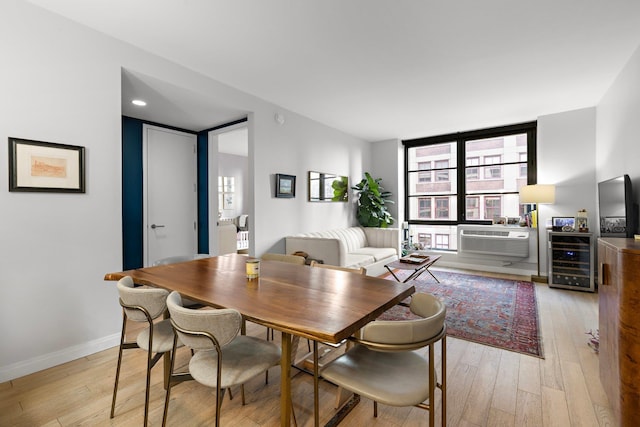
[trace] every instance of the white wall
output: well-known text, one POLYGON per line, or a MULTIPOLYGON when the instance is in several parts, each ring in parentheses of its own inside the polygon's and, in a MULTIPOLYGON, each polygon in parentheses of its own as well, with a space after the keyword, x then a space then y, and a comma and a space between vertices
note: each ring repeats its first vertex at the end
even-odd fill
MULTIPOLYGON (((8 136, 85 146, 87 150, 87 194, 8 193, 7 170, 0 174, 0 322, 3 326, 3 342, 0 354, 0 382, 88 354, 117 343, 121 316, 114 284, 103 280, 104 273, 122 269, 121 214, 121 137, 120 80, 122 67, 210 96, 229 107, 249 112, 249 177, 253 190, 247 210, 253 220, 255 247, 258 253, 276 245, 285 235, 319 228, 313 221, 330 226, 344 226, 352 222, 351 207, 343 204, 311 205, 306 201, 306 170, 334 171, 355 178, 370 164, 370 152, 366 143, 298 115, 284 111, 288 121, 281 127, 272 119, 278 107, 59 17, 22 1, 7 0, 0 3, 0 49, 4 66, 0 68, 0 140, 6 141, 8 136), (290 200, 273 198, 272 174, 279 172, 298 175, 298 197, 290 200)), ((7 148, 0 150, 0 165, 7 165, 7 148)))
POLYGON ((636 203, 640 201, 640 151, 640 46, 635 52, 598 105, 597 112, 596 175, 598 182, 625 174, 630 175, 636 203))
POLYGON ((388 205, 388 209, 395 221, 393 227, 400 228, 404 218, 404 149, 402 145, 402 141, 398 139, 377 142, 373 144, 373 161, 372 170, 374 174, 373 178, 382 178, 381 184, 385 190, 393 192, 391 199, 394 203, 388 205))
MULTIPOLYGON (((588 213, 590 231, 597 233, 598 225, 596 218, 597 201, 596 192, 597 185, 595 169, 596 137, 596 107, 538 117, 538 184, 556 184, 556 202, 552 205, 541 205, 539 211, 539 224, 543 226, 549 223, 553 216, 564 216, 575 217, 578 210, 585 208, 588 213)), ((548 272, 547 247, 548 237, 546 228, 540 227, 541 256, 540 265, 541 275, 547 276, 548 272)))
POLYGON ((349 226, 355 223, 352 197, 348 203, 326 202, 308 202, 308 171, 331 173, 347 176, 351 185, 360 180, 370 163, 370 148, 368 144, 355 138, 349 138, 337 131, 333 131, 316 122, 309 121, 290 111, 280 110, 285 117, 285 123, 281 125, 274 120, 275 112, 255 118, 256 127, 260 126, 263 132, 259 142, 257 138, 252 147, 250 131, 250 151, 254 152, 249 169, 255 172, 253 179, 254 189, 255 210, 261 214, 251 226, 251 231, 255 230, 256 246, 251 242, 251 253, 257 255, 267 252, 285 253, 284 237, 296 233, 322 230, 349 226), (275 198, 275 177, 277 173, 296 175, 296 198, 275 198))

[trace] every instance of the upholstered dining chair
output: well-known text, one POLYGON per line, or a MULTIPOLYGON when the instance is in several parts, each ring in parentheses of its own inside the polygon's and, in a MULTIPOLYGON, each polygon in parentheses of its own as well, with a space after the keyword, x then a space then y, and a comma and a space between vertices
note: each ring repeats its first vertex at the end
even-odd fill
POLYGON ((174 351, 180 341, 195 351, 189 363, 189 374, 174 374, 175 357, 171 362, 171 376, 168 383, 163 416, 163 426, 166 425, 171 388, 176 383, 189 379, 194 379, 199 383, 216 389, 216 404, 215 425, 220 426, 220 412, 225 390, 236 385, 242 385, 242 403, 245 404, 244 387, 245 382, 279 364, 281 353, 280 348, 273 343, 254 337, 239 335, 243 321, 241 313, 233 309, 212 309, 194 310, 183 306, 180 294, 174 291, 166 298, 171 322, 176 332, 176 336, 173 340, 174 351))
POLYGON ((208 258, 212 256, 208 254, 190 254, 188 255, 177 255, 159 259, 153 262, 151 266, 157 266, 189 261, 199 259, 208 258))
POLYGON ((120 297, 119 302, 122 307, 123 319, 122 328, 111 408, 110 418, 114 418, 116 400, 123 353, 127 349, 140 348, 147 351, 146 383, 144 417, 144 426, 148 424, 148 417, 150 386, 150 374, 152 368, 164 354, 174 348, 182 345, 178 340, 174 347, 174 332, 169 320, 154 321, 166 312, 166 298, 169 293, 165 290, 143 286, 134 288, 134 283, 131 277, 126 276, 118 281, 117 287, 120 297), (137 334, 136 341, 125 342, 126 334, 127 320, 148 323, 147 327, 137 334))
POLYGON ((412 296, 410 310, 420 318, 414 320, 392 321, 373 321, 363 327, 353 339, 356 345, 323 368, 321 374, 323 378, 357 395, 361 395, 374 401, 374 417, 377 417, 377 402, 392 406, 416 406, 429 410, 429 426, 433 427, 435 423, 435 413, 434 396, 436 387, 441 390, 441 414, 442 426, 446 425, 446 328, 445 321, 446 309, 444 304, 431 294, 417 293, 412 296), (436 382, 434 344, 441 340, 441 383, 436 382), (426 359, 415 350, 428 346, 428 355, 426 359))

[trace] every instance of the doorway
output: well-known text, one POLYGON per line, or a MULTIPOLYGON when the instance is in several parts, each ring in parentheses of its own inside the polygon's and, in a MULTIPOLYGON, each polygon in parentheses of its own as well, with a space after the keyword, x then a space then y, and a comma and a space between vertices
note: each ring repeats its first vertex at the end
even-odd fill
POLYGON ((178 255, 197 254, 197 166, 196 135, 145 124, 143 128, 143 207, 144 213, 143 217, 144 265, 148 266, 158 259, 178 255))

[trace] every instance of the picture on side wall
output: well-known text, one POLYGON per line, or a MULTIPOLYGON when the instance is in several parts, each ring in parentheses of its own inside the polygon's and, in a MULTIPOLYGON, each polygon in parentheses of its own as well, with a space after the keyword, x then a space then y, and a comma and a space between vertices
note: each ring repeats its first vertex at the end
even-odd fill
POLYGON ((296 177, 292 175, 280 174, 276 174, 276 198, 295 198, 295 193, 296 177))
POLYGON ((14 192, 70 192, 85 193, 85 147, 15 138, 9 137, 9 191, 14 192))

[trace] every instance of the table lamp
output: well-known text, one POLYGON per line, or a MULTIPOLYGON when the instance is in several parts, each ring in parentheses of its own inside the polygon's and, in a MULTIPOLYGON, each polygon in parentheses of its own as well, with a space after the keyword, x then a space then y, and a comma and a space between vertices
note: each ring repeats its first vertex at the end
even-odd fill
MULTIPOLYGON (((527 185, 520 188, 519 197, 520 195, 520 204, 532 204, 536 205, 543 204, 551 204, 555 203, 555 185, 534 184, 536 185, 527 185)), ((540 275, 540 248, 539 217, 536 206, 535 210, 536 222, 532 221, 532 226, 536 227, 537 239, 537 276, 532 276, 532 281, 546 283, 548 279, 540 275)))

